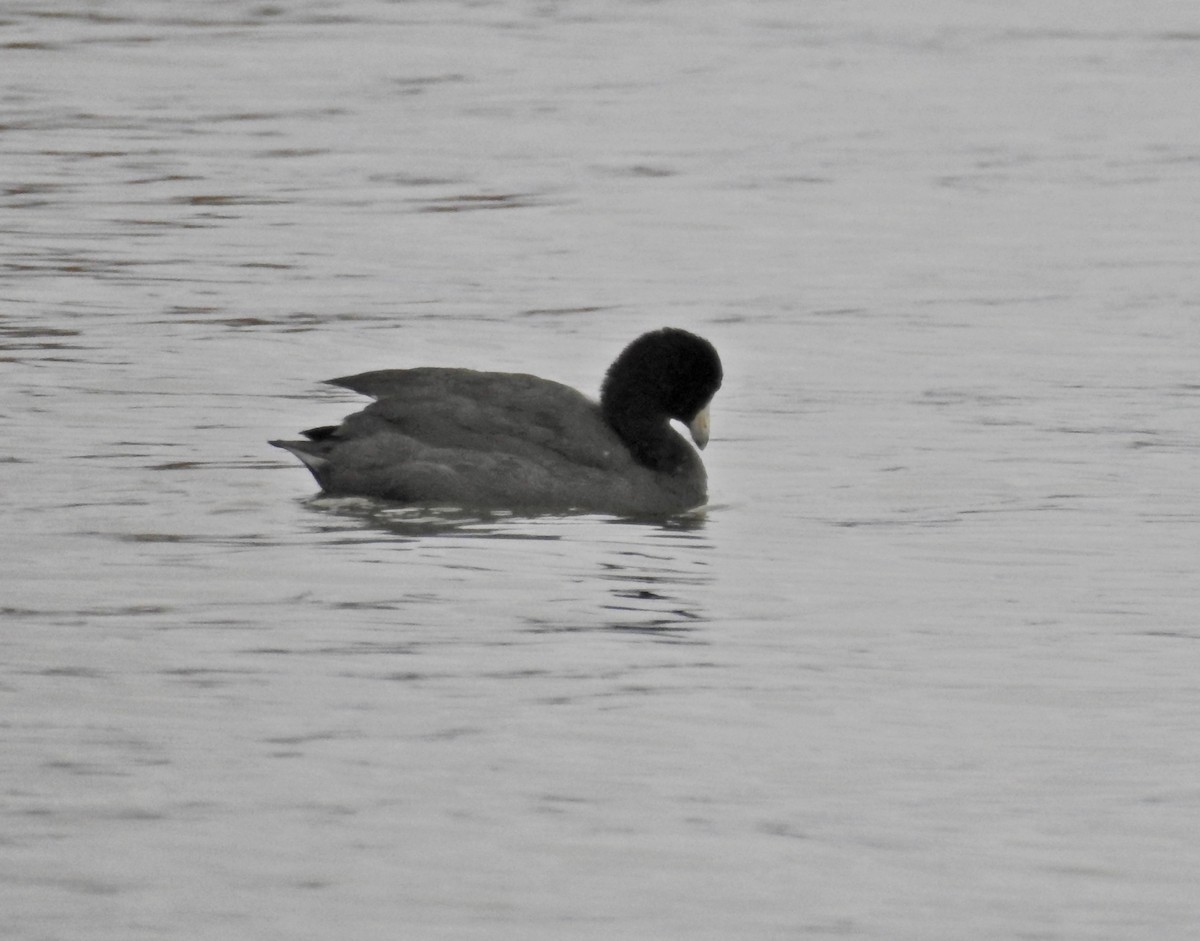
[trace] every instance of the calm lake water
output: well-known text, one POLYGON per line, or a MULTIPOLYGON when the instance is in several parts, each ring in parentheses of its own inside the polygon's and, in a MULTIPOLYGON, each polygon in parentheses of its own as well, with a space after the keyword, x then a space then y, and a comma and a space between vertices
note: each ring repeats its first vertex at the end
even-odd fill
POLYGON ((482 2, 42 0, 0 10, 0 504, 7 534, 0 545, 0 934, 11 939, 785 939, 1192 939, 1200 919, 1200 143, 1200 14, 1193 3, 727 0, 482 2), (436 517, 363 501, 319 499, 302 467, 264 442, 354 411, 361 402, 317 381, 371 368, 446 364, 534 372, 594 393, 607 362, 637 333, 667 323, 703 333, 723 352, 727 382, 715 401, 708 510, 661 526, 595 517, 436 517))

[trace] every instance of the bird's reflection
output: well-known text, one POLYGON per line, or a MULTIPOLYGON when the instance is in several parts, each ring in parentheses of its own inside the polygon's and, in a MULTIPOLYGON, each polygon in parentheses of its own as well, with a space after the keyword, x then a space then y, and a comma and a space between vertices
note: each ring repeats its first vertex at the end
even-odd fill
MULTIPOLYGON (((311 498, 305 503, 324 518, 318 530, 339 542, 402 542, 407 548, 432 545, 437 539, 478 549, 481 541, 526 541, 557 544, 551 550, 530 548, 533 558, 523 555, 515 568, 511 553, 496 553, 495 566, 475 566, 529 584, 525 604, 538 610, 518 612, 530 632, 545 633, 605 630, 647 635, 666 641, 696 641, 696 630, 707 622, 702 589, 713 581, 707 558, 711 548, 703 509, 668 518, 629 519, 579 514, 530 515, 507 512, 483 512, 448 508, 402 507, 364 498, 311 498)), ((447 569, 461 570, 452 552, 436 563, 447 569)), ((437 575, 428 571, 428 584, 437 584, 437 575)))
POLYGON ((711 545, 705 533, 706 518, 701 512, 658 522, 652 529, 643 522, 640 533, 630 529, 628 543, 613 545, 613 558, 600 561, 598 576, 610 586, 611 601, 603 605, 607 628, 679 639, 692 633, 707 620, 703 608, 703 593, 698 590, 712 581, 706 557, 711 545))

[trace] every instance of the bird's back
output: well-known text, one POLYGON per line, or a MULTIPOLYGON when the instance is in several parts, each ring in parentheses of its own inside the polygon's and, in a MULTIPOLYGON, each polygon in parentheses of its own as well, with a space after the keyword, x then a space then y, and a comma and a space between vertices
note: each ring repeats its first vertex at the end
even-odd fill
POLYGON ((297 454, 327 492, 363 494, 409 503, 505 508, 569 508, 627 512, 673 512, 703 500, 703 471, 700 467, 699 493, 694 477, 669 482, 636 462, 625 445, 602 417, 598 405, 568 386, 529 375, 426 367, 402 370, 380 370, 332 380, 331 384, 373 397, 375 401, 337 426, 309 430, 306 442, 273 442, 297 454))

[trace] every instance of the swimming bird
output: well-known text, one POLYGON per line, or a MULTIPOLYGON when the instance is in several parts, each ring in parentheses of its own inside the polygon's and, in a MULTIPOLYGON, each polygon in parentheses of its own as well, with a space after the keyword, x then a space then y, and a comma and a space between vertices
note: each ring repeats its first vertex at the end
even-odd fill
POLYGON ((327 382, 376 399, 335 426, 316 427, 302 432, 307 440, 269 441, 302 460, 326 494, 372 496, 409 505, 521 511, 589 511, 622 515, 669 515, 701 505, 707 500, 707 477, 699 455, 670 424, 671 419, 685 423, 695 444, 703 450, 709 438, 709 404, 724 379, 719 355, 709 341, 679 328, 665 328, 640 335, 621 352, 605 374, 598 403, 566 385, 532 375, 430 367, 372 371, 327 382))

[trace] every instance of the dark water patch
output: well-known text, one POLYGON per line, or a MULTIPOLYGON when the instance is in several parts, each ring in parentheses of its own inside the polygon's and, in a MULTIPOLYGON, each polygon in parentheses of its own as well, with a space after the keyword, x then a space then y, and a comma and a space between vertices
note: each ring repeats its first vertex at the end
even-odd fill
POLYGON ((847 319, 864 320, 878 316, 878 312, 862 307, 835 307, 829 308, 813 309, 808 315, 815 318, 843 320, 847 319))
POLYGON ((189 543, 199 541, 198 537, 178 534, 164 533, 133 533, 129 534, 122 534, 117 536, 118 541, 134 543, 189 543))
MULTIPOLYGON (((665 585, 692 585, 705 584, 710 581, 710 576, 705 573, 695 574, 683 574, 667 568, 655 569, 648 569, 643 565, 636 562, 628 565, 606 562, 602 562, 599 569, 598 577, 605 580, 620 582, 631 582, 640 584, 665 585)), ((620 553, 624 555, 637 555, 634 553, 620 553)))
POLYGON ((324 156, 332 152, 325 148, 282 148, 265 150, 254 155, 258 158, 271 160, 299 158, 317 156, 324 156))
POLYGON ((174 282, 186 280, 182 275, 194 263, 189 258, 141 259, 123 259, 76 253, 47 254, 39 256, 25 255, 26 261, 11 261, 0 264, 0 270, 29 277, 53 277, 65 275, 107 280, 151 282, 174 282), (164 275, 151 275, 146 272, 173 267, 182 273, 178 276, 164 275))
MULTIPOLYGON (((220 312, 222 308, 207 306, 198 306, 176 305, 167 309, 167 313, 175 313, 191 315, 195 315, 220 312)), ((164 321, 154 321, 160 323, 164 321)))
POLYGON ((194 219, 173 219, 169 220, 129 218, 127 219, 114 219, 113 222, 121 226, 141 227, 148 230, 156 229, 165 231, 170 230, 210 229, 216 227, 215 223, 207 221, 198 221, 194 219))
POLYGON ((425 213, 448 213, 519 208, 531 208, 546 204, 541 198, 533 194, 509 193, 511 194, 468 194, 436 198, 425 202, 419 211, 425 213))
MULTIPOLYGON (((348 645, 308 647, 262 646, 243 649, 238 653, 250 655, 284 656, 299 655, 325 657, 335 656, 339 657, 352 656, 380 657, 389 656, 409 656, 421 653, 424 645, 413 642, 380 641, 382 642, 362 642, 348 645)), ((441 678, 443 674, 421 673, 420 679, 441 678)))
POLYGON ((264 744, 279 745, 300 745, 315 742, 344 740, 362 737, 361 733, 351 730, 332 730, 287 736, 268 737, 261 740, 264 744))
POLYGON ((277 470, 282 466, 294 469, 295 465, 279 460, 265 458, 261 459, 233 459, 218 461, 192 462, 192 469, 222 469, 277 470))
POLYGON ((198 116, 193 123, 200 127, 206 127, 212 124, 270 122, 281 121, 289 119, 302 120, 318 120, 331 117, 339 117, 348 114, 347 109, 340 107, 327 107, 325 108, 299 108, 283 112, 243 112, 239 111, 207 114, 198 116))
POLYGON ((76 877, 39 877, 28 875, 19 877, 19 881, 29 885, 40 886, 79 895, 90 896, 111 896, 121 894, 125 887, 118 883, 99 879, 76 877))
POLYGON ((4 201, 4 207, 12 209, 34 209, 54 205, 58 200, 43 198, 59 194, 75 188, 66 184, 54 183, 22 183, 6 186, 0 193, 4 201))
POLYGON ((532 616, 523 619, 524 631, 534 635, 605 633, 645 636, 655 640, 669 643, 708 644, 696 634, 698 626, 707 623, 707 618, 682 610, 675 610, 664 613, 650 612, 643 608, 606 604, 597 609, 603 614, 599 618, 563 620, 532 616))
POLYGON ((560 814, 573 812, 577 807, 597 804, 598 800, 578 796, 555 793, 544 793, 537 798, 538 804, 534 809, 537 813, 560 814))
POLYGON ((1003 188, 1012 182, 1012 178, 1009 174, 993 173, 970 173, 938 176, 933 180, 934 184, 942 188, 980 193, 992 192, 1003 188))
POLYGON ((776 182, 787 184, 816 185, 827 185, 836 182, 834 177, 806 174, 784 174, 776 178, 776 182))
POLYGON ((634 600, 651 601, 667 601, 669 597, 647 589, 634 589, 627 591, 620 591, 614 592, 615 596, 628 598, 634 600))
POLYGON ((404 599, 391 601, 346 601, 333 603, 331 607, 336 610, 394 611, 406 605, 404 599))
MULTIPOLYGON (((65 364, 94 363, 90 358, 68 356, 32 355, 21 356, 7 355, 0 355, 0 362, 17 364, 42 365, 56 363, 65 364)), ((84 347, 76 347, 64 345, 45 348, 50 349, 89 349, 84 347)))
POLYGON ((602 306, 581 306, 579 307, 545 308, 534 308, 518 312, 517 316, 526 317, 561 317, 583 315, 601 312, 614 308, 602 306))
POLYGON ((202 194, 188 196, 176 197, 168 201, 175 204, 197 206, 232 206, 255 205, 272 205, 285 204, 291 200, 262 195, 202 194))
POLYGON ((67 612, 48 612, 46 613, 60 614, 65 613, 83 617, 117 618, 159 616, 174 612, 171 607, 158 605, 128 605, 123 606, 83 608, 67 612))
POLYGON ((839 528, 850 529, 913 528, 938 528, 962 522, 959 515, 938 515, 906 518, 881 517, 854 519, 836 519, 826 521, 831 525, 839 528))
MULTIPOLYGON (((117 150, 83 149, 85 150, 46 150, 42 152, 44 156, 54 157, 74 161, 117 158, 123 158, 132 156, 129 151, 117 150)), ((116 119, 109 116, 94 116, 83 116, 106 129, 123 129, 113 126, 116 119)))
POLYGON ((62 21, 71 21, 102 25, 125 24, 137 21, 130 17, 96 10, 68 9, 39 9, 35 6, 22 11, 23 15, 36 19, 62 21))
POLYGON ((415 95, 424 93, 432 87, 449 84, 461 84, 468 81, 467 77, 461 73, 448 73, 424 76, 394 78, 389 81, 391 85, 405 95, 415 95))
POLYGON ((430 678, 430 674, 426 674, 413 671, 400 671, 396 672, 391 672, 380 675, 376 678, 391 682, 414 683, 430 678))
POLYGON ((166 669, 159 671, 159 675, 166 677, 175 678, 197 687, 209 688, 226 685, 231 678, 257 677, 261 675, 261 671, 243 668, 235 669, 229 668, 179 667, 166 669))
POLYGON ((55 338, 76 337, 81 336, 81 331, 63 328, 32 326, 0 326, 0 350, 8 351, 27 350, 39 350, 86 349, 84 345, 60 342, 55 338))
POLYGON ((1058 424, 1058 425, 1045 426, 1041 429, 1054 434, 1077 435, 1103 435, 1126 436, 1139 436, 1144 439, 1154 439, 1159 433, 1155 431, 1142 428, 1107 425, 1095 425, 1091 426, 1058 424))
POLYGON ((73 775, 87 777, 102 777, 125 778, 133 776, 133 771, 103 766, 96 763, 64 759, 52 759, 41 764, 42 768, 53 771, 62 771, 73 775))
POLYGON ((458 186, 464 184, 464 180, 460 178, 443 177, 405 173, 377 173, 368 177, 369 182, 391 184, 403 187, 414 187, 418 188, 438 186, 458 186))
POLYGON ((598 166, 593 168, 596 173, 608 176, 625 177, 645 179, 661 179, 679 175, 678 169, 662 165, 654 165, 639 163, 635 164, 609 167, 605 166, 598 166))
POLYGON ((757 831, 772 836, 776 836, 799 840, 809 840, 813 838, 811 834, 797 827, 794 823, 787 821, 766 821, 757 826, 757 831))
MULTIPOLYGON (((391 641, 365 641, 346 645, 327 645, 306 650, 294 650, 293 653, 305 653, 323 656, 366 656, 370 657, 389 656, 410 656, 419 653, 422 645, 416 643, 391 641)), ((426 673, 422 678, 434 678, 436 674, 426 673)))
MULTIPOLYGON (((155 822, 167 819, 167 814, 159 811, 155 811, 140 807, 124 807, 106 812, 105 817, 113 820, 135 822, 155 822)), ((156 762, 156 764, 165 764, 165 762, 156 762)))
POLYGON ((425 741, 452 741, 463 738, 478 737, 485 734, 488 730, 482 727, 468 726, 454 726, 423 735, 421 739, 425 741))
POLYGON ((59 666, 36 671, 37 675, 48 677, 78 678, 89 679, 102 679, 107 677, 107 673, 89 667, 77 666, 59 666))
POLYGON ((491 679, 510 680, 514 679, 520 680, 550 677, 557 675, 552 671, 547 669, 530 667, 518 669, 499 671, 490 671, 480 674, 481 678, 491 679))
POLYGON ((0 43, 0 49, 5 49, 17 51, 55 51, 64 48, 63 44, 43 41, 29 40, 24 41, 13 41, 0 43))
POLYGON ((164 614, 169 612, 170 608, 140 607, 130 609, 120 608, 70 609, 60 610, 24 607, 7 606, 0 608, 0 617, 17 619, 80 618, 97 616, 106 617, 140 616, 147 614, 164 614))
POLYGON ((133 459, 138 459, 150 456, 148 452, 140 451, 107 451, 103 452, 86 453, 71 455, 71 460, 83 460, 87 461, 98 460, 102 461, 128 458, 133 459))
MULTIPOLYGON (((608 625, 613 629, 623 630, 678 631, 689 630, 693 623, 707 621, 703 615, 677 608, 664 612, 648 621, 631 624, 622 623, 608 625)), ((648 613, 651 609, 641 606, 609 604, 602 606, 603 610, 643 614, 648 613)))
MULTIPOLYGON (((228 316, 224 308, 206 308, 202 307, 188 308, 176 307, 165 311, 171 319, 150 319, 142 322, 148 325, 160 325, 165 324, 222 327, 238 332, 267 330, 284 333, 301 333, 310 332, 329 322, 340 318, 306 313, 281 314, 275 317, 245 316, 228 316), (220 315, 211 317, 206 314, 220 315)), ((198 341, 218 339, 220 335, 196 337, 198 341)), ((347 317, 342 319, 376 319, 347 317)), ((380 322, 387 319, 381 316, 377 318, 380 322)), ((296 398, 309 398, 299 394, 296 398)))
POLYGON ((950 406, 973 405, 985 406, 1012 405, 1026 400, 1019 396, 980 390, 981 389, 943 387, 924 390, 913 404, 930 405, 941 407, 950 406))
POLYGON ((1022 27, 991 30, 979 37, 984 41, 995 43, 1063 42, 1106 43, 1116 44, 1158 39, 1162 39, 1171 33, 1146 33, 1138 31, 1119 29, 1099 29, 1041 26, 1043 27, 1022 27))

